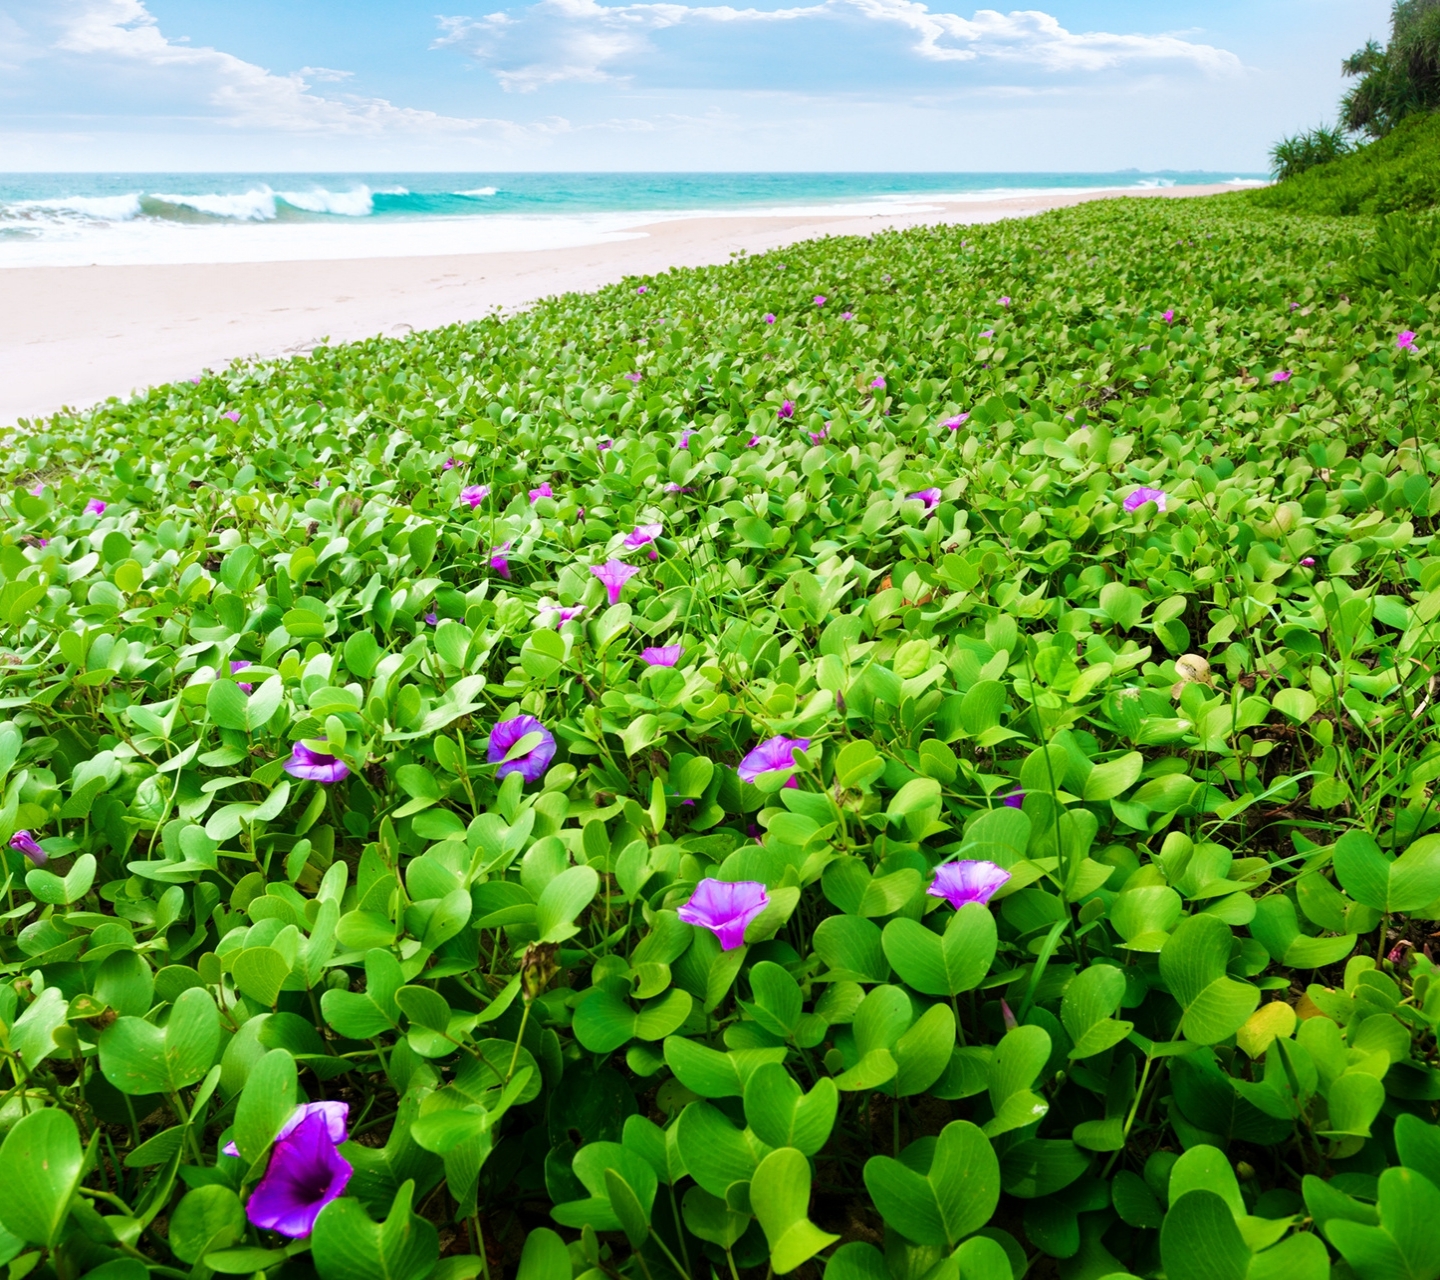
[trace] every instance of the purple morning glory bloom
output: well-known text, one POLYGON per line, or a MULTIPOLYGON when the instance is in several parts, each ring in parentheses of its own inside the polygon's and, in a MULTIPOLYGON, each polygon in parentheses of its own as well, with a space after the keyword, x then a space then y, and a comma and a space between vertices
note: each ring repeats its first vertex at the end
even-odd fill
POLYGON ((942 490, 937 487, 932 487, 906 495, 908 500, 919 500, 924 504, 926 512, 933 511, 940 503, 942 496, 942 490))
POLYGON ((854 319, 854 313, 846 311, 841 313, 840 318, 844 321, 848 321, 854 319))
POLYGON ((709 929, 719 940, 724 951, 734 950, 743 944, 745 928, 769 905, 768 892, 762 883, 751 881, 725 882, 711 877, 700 881, 689 901, 678 909, 679 918, 688 924, 709 929))
POLYGON ((946 428, 952 431, 958 430, 968 419, 970 415, 967 411, 947 420, 943 424, 946 428))
POLYGON ((296 778, 314 780, 323 784, 330 784, 343 780, 350 772, 348 765, 341 759, 331 754, 313 751, 301 741, 293 744, 291 757, 285 762, 284 770, 296 778))
POLYGON ((970 903, 987 904, 994 893, 1011 878, 1011 874, 994 863, 981 860, 961 860, 942 864, 936 868, 934 880, 927 890, 927 895, 946 899, 956 909, 970 903))
POLYGON ((1163 490, 1142 486, 1135 490, 1125 498, 1122 505, 1126 512, 1132 513, 1138 510, 1148 502, 1154 502, 1160 512, 1165 512, 1167 508, 1167 495, 1163 490))
POLYGON ((886 382, 883 376, 877 376, 870 384, 871 389, 877 389, 882 390, 886 388, 886 382))
POLYGON ((645 295, 648 291, 648 286, 642 285, 637 287, 636 291, 637 295, 645 295))
POLYGON ((1303 567, 1313 567, 1316 562, 1314 557, 1304 557, 1298 563, 1303 567))
POLYGON ((583 615, 586 606, 562 607, 547 604, 537 610, 536 622, 540 627, 550 628, 565 623, 583 615))
POLYGON ((1292 372, 1288 370, 1281 370, 1274 372, 1271 376, 1272 383, 1286 383, 1292 378, 1292 372))
MULTIPOLYGON (((339 1145, 347 1140, 347 1124, 349 1104, 341 1101, 322 1101, 298 1105, 287 1120, 282 1125, 275 1138, 276 1143, 285 1139, 312 1115, 319 1115, 324 1117, 328 1135, 333 1144, 339 1145)), ((240 1153, 234 1141, 226 1144, 222 1150, 224 1154, 238 1157, 240 1153)))
POLYGON ((240 411, 232 410, 220 415, 238 424, 241 416, 239 412, 240 411))
MULTIPOLYGON (((238 672, 247 668, 253 665, 249 660, 239 659, 241 660, 231 660, 229 664, 229 671, 232 676, 238 672)), ((237 686, 246 693, 249 694, 253 692, 253 683, 237 682, 237 686)))
POLYGON ((458 465, 457 460, 453 457, 449 457, 442 465, 442 471, 447 471, 454 468, 458 465))
POLYGON ((30 859, 35 866, 43 866, 47 860, 47 855, 28 830, 17 830, 10 839, 9 847, 23 854, 30 859))
POLYGON ((640 657, 648 666, 674 667, 683 653, 683 646, 679 644, 674 645, 643 648, 640 657))
MULTIPOLYGON (((811 740, 803 738, 793 739, 778 735, 755 747, 744 757, 737 769, 738 774, 743 781, 754 783, 762 773, 776 771, 793 771, 796 766, 793 757, 794 750, 809 750, 811 740)), ((799 786, 792 774, 786 786, 799 786)))
POLYGON ((532 505, 542 497, 549 498, 553 498, 554 494, 550 484, 546 481, 541 483, 538 487, 529 490, 529 500, 532 505))
POLYGON ((613 441, 607 438, 602 438, 597 443, 597 450, 602 452, 609 450, 613 447, 613 441))
POLYGON ((491 488, 487 485, 472 485, 462 488, 459 495, 460 500, 469 504, 472 509, 477 508, 489 495, 491 488))
POLYGON ((641 372, 637 370, 628 372, 623 375, 624 379, 638 384, 642 378, 641 372))
POLYGON ((1162 319, 1168 324, 1173 323, 1174 315, 1173 309, 1167 309, 1162 315, 1162 319))
POLYGON ((1024 794, 1023 790, 1017 789, 1003 797, 1002 803, 1007 807, 1018 809, 1023 807, 1024 794))
POLYGON ((991 328, 980 332, 979 336, 985 338, 993 337, 995 332, 993 328, 991 328))
POLYGON ((43 495, 44 489, 43 483, 37 483, 27 491, 33 496, 39 497, 43 495))
POLYGON ((689 440, 694 431, 687 427, 681 434, 678 447, 684 450, 688 450, 689 440))
POLYGON ((777 418, 781 420, 786 420, 792 418, 795 412, 795 403, 789 400, 784 400, 777 411, 777 418))
POLYGON ((811 432, 807 433, 813 444, 817 444, 825 440, 828 435, 828 428, 823 428, 818 432, 811 432))
POLYGON ((757 447, 761 442, 761 437, 758 435, 752 435, 752 436, 747 443, 747 447, 757 447))
POLYGON ((305 1116, 293 1131, 274 1145, 266 1174, 246 1204, 247 1217, 256 1228, 271 1229, 294 1239, 310 1235, 319 1212, 342 1194, 353 1173, 353 1168, 339 1153, 330 1133, 328 1117, 321 1112, 305 1116))
POLYGON ((1003 307, 1008 307, 1011 303, 1011 298, 1007 295, 1001 295, 998 300, 999 304, 1003 307))
POLYGON ((637 549, 650 543, 661 534, 663 527, 662 523, 651 523, 649 524, 637 525, 633 531, 624 538, 624 545, 628 548, 637 549))
POLYGON ((1417 334, 1413 331, 1406 330, 1398 334, 1396 341, 1397 348, 1401 350, 1414 350, 1417 334))
POLYGON ((767 325, 772 325, 776 323, 776 316, 772 313, 768 313, 762 318, 767 325))
POLYGON ((504 554, 510 549, 511 543, 508 539, 490 559, 490 567, 503 578, 508 581, 511 577, 508 560, 504 554))
POLYGON ((438 625, 438 615, 434 611, 425 613, 423 621, 432 627, 438 625))
POLYGON ((496 772, 497 778, 518 772, 526 782, 534 782, 542 777, 556 752, 556 743, 553 735, 535 716, 524 714, 495 724, 488 739, 487 761, 500 765, 496 772), (538 734, 541 740, 525 754, 506 760, 507 753, 522 739, 531 734, 538 734))
POLYGON ((610 604, 618 604, 625 583, 641 570, 637 568, 620 561, 611 560, 600 566, 590 566, 590 572, 602 582, 606 589, 610 604))
POLYGON ((669 493, 687 493, 693 491, 692 487, 686 486, 682 486, 674 482, 669 482, 663 487, 663 491, 669 493))
POLYGON ((820 307, 826 304, 827 299, 825 295, 820 295, 816 294, 813 300, 815 306, 820 307))
POLYGON ((107 504, 99 499, 91 499, 86 504, 84 511, 85 514, 102 515, 106 509, 107 504))

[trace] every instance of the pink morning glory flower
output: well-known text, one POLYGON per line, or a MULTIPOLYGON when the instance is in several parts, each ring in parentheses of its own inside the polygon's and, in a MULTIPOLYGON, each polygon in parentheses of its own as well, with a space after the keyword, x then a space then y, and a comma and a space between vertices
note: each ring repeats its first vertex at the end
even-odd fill
POLYGON ((1142 486, 1135 490, 1125 498, 1122 505, 1126 512, 1133 513, 1149 502, 1154 502, 1160 512, 1166 512, 1167 496, 1163 490, 1142 486))
POLYGON ((622 375, 624 379, 638 384, 642 379, 642 373, 639 370, 627 372, 622 375))
POLYGON ((1007 295, 1001 295, 998 300, 999 304, 1003 307, 1008 307, 1011 303, 1011 298, 1007 295))
POLYGON ((747 443, 747 447, 757 447, 761 442, 761 437, 758 435, 752 435, 752 436, 747 443))
POLYGON ((232 410, 220 415, 236 423, 240 420, 241 415, 239 411, 232 410))
POLYGON ((689 442, 694 429, 686 428, 681 434, 678 447, 683 450, 688 450, 689 442))
POLYGON ((846 311, 841 313, 840 318, 844 321, 848 321, 854 319, 854 313, 846 311))
POLYGON ((637 549, 654 541, 661 533, 664 525, 657 523, 637 525, 633 531, 624 538, 624 545, 629 548, 637 549))
POLYGON ((645 295, 648 291, 648 286, 642 285, 637 287, 636 291, 637 295, 645 295))
POLYGON ((1274 372, 1271 376, 1272 383, 1286 383, 1292 378, 1292 372, 1288 370, 1281 370, 1274 372))
POLYGON ((106 509, 107 504, 99 499, 91 499, 86 504, 84 510, 84 514, 102 515, 106 509))
POLYGON ((825 440, 828 435, 828 428, 823 428, 818 432, 811 432, 807 433, 812 443, 817 444, 825 440))
POLYGON ((956 909, 971 903, 986 905, 995 892, 1011 878, 1011 874, 994 863, 982 860, 960 860, 942 864, 936 868, 934 880, 927 890, 927 895, 946 899, 956 909))
POLYGON ((489 563, 491 568, 507 581, 511 579, 511 574, 507 559, 504 553, 510 549, 511 543, 508 539, 491 557, 489 563))
POLYGON ((792 775, 787 782, 786 786, 799 786, 792 774, 796 766, 793 757, 794 750, 804 751, 809 749, 811 740, 806 738, 793 739, 782 736, 777 736, 758 745, 745 756, 736 770, 742 780, 753 783, 761 774, 774 771, 791 771, 792 775))
POLYGON ((535 716, 524 714, 496 724, 489 737, 487 749, 487 762, 500 764, 496 774, 497 778, 518 772, 526 782, 533 782, 542 777, 556 752, 556 743, 553 735, 535 716), (539 742, 527 752, 512 759, 505 759, 511 749, 524 738, 532 733, 539 735, 539 742))
POLYGON ((43 483, 38 483, 28 490, 28 491, 32 496, 41 497, 44 491, 44 487, 43 483))
POLYGON ((1174 309, 1167 309, 1162 315, 1162 319, 1168 324, 1173 323, 1174 315, 1174 309))
POLYGON ((491 488, 487 485, 472 485, 462 488, 459 495, 460 501, 467 503, 472 509, 478 508, 489 495, 491 488))
POLYGON ((586 610, 586 606, 563 607, 546 603, 537 610, 536 622, 539 627, 550 628, 563 624, 581 616, 586 610))
POLYGON ((192 377, 189 381, 195 385, 199 385, 201 382, 201 378, 197 377, 192 377))
POLYGON ((763 318, 764 323, 768 325, 772 325, 776 323, 776 316, 772 313, 767 313, 763 318))
POLYGON ((683 653, 683 646, 679 644, 667 646, 654 646, 644 648, 641 653, 641 659, 649 666, 674 667, 683 653))
POLYGON ((1312 567, 1315 565, 1316 561, 1314 557, 1304 557, 1299 562, 1300 566, 1305 567, 1312 567))
POLYGON ((777 411, 777 418, 781 420, 787 420, 793 417, 795 412, 795 403, 789 400, 784 400, 777 411))
POLYGON ((694 491, 691 486, 682 486, 675 482, 670 482, 663 486, 663 491, 669 493, 686 493, 694 491))
POLYGON ((28 830, 18 830, 12 836, 9 842, 9 847, 23 854, 37 867, 44 865, 47 860, 47 855, 28 830))
POLYGON ((1024 794, 1023 790, 1017 789, 1003 797, 1003 805, 1010 808, 1019 809, 1023 807, 1024 794))
POLYGON ((688 902, 677 910, 678 917, 686 923, 707 929, 714 933, 725 951, 736 949, 743 944, 745 929, 769 904, 768 892, 762 883, 750 881, 725 882, 711 877, 700 881, 688 902))
POLYGON ((967 411, 947 420, 943 424, 946 428, 952 431, 958 430, 968 419, 970 415, 967 411))
POLYGON ((291 757, 284 763, 284 770, 297 778, 329 784, 341 781, 350 774, 349 766, 341 759, 331 754, 312 750, 302 741, 293 744, 291 757))
POLYGON ((529 491, 529 500, 532 505, 541 497, 548 498, 554 498, 553 491, 548 481, 542 483, 537 487, 529 491))
POLYGON ((454 468, 458 465, 457 460, 453 457, 448 457, 442 465, 442 471, 447 471, 454 468))
POLYGON ((640 572, 638 568, 619 561, 612 560, 597 566, 590 566, 590 571, 605 586, 610 604, 614 605, 619 602, 623 588, 630 578, 640 572))
POLYGON ((813 300, 815 306, 820 307, 826 304, 827 299, 825 295, 820 295, 816 294, 813 300))
POLYGON ((870 384, 870 388, 882 390, 886 388, 886 382, 883 376, 877 376, 870 384))
POLYGON ((979 336, 983 338, 989 338, 994 336, 995 330, 992 328, 980 332, 979 336))
POLYGON ((297 1127, 274 1145, 266 1173, 245 1206, 247 1216, 252 1225, 298 1239, 312 1233, 318 1213, 344 1192, 354 1168, 341 1156, 331 1135, 327 1116, 317 1112, 304 1118, 297 1127))
POLYGON ((908 500, 918 500, 922 502, 927 512, 933 511, 939 504, 942 498, 942 490, 936 486, 905 495, 908 500))
POLYGON ((1405 330, 1398 334, 1396 341, 1397 348, 1401 350, 1414 350, 1417 334, 1413 331, 1405 330))
MULTIPOLYGON (((230 661, 229 669, 231 676, 253 665, 249 660, 239 659, 230 661)), ((253 683, 237 682, 237 686, 247 694, 253 693, 253 683)))
POLYGON ((601 438, 597 443, 597 450, 601 452, 609 450, 613 447, 613 442, 608 438, 601 438))

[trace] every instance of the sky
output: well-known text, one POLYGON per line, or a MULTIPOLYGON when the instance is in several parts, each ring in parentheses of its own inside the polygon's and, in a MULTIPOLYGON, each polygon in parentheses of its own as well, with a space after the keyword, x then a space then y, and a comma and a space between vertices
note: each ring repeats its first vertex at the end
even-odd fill
POLYGON ((1263 172, 1269 147, 1282 135, 1334 119, 1343 56, 1388 32, 1389 0, 1050 0, 1037 10, 981 9, 956 0, 634 0, 0 0, 0 170, 7 171, 795 171, 1102 172, 1128 169, 1263 172))

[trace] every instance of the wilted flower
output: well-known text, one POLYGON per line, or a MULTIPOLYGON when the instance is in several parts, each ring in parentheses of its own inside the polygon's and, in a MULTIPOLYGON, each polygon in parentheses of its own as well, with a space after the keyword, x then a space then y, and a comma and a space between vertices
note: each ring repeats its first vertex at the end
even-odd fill
POLYGON ((886 382, 883 376, 878 376, 869 384, 871 389, 877 389, 882 390, 886 388, 886 382))
POLYGON ((792 418, 795 412, 795 405, 793 401, 785 400, 777 410, 777 418, 781 420, 786 420, 792 418))
POLYGON ((799 786, 792 774, 796 764, 793 757, 794 750, 807 751, 812 740, 805 738, 793 739, 779 735, 755 747, 744 757, 737 769, 738 776, 744 781, 754 783, 762 773, 777 771, 791 771, 792 775, 785 784, 792 787, 799 786))
POLYGON ((1399 333, 1396 339, 1396 345, 1399 350, 1414 350, 1417 334, 1413 331, 1406 330, 1399 333))
POLYGON ((637 549, 654 541, 662 533, 663 525, 659 522, 637 525, 633 531, 624 538, 624 545, 631 549, 637 549))
POLYGON ((678 917, 686 923, 710 930, 719 940, 723 950, 733 950, 743 944, 745 928, 769 905, 768 893, 763 883, 751 881, 729 882, 707 877, 700 881, 688 902, 677 910, 678 917))
POLYGON ((522 993, 527 1004, 543 993, 560 970, 558 943, 530 943, 523 953, 520 966, 522 993))
POLYGON ((472 485, 462 488, 459 495, 460 500, 469 504, 472 509, 476 508, 490 495, 490 487, 486 485, 472 485))
POLYGON ((1271 376, 1272 383, 1286 383, 1292 378, 1292 372, 1288 370, 1281 370, 1274 372, 1271 376))
POLYGON ((43 866, 47 860, 47 855, 43 849, 28 830, 17 830, 9 840, 9 847, 23 854, 37 866, 43 866))
POLYGON ((932 487, 906 495, 908 500, 918 500, 922 502, 927 512, 932 511, 939 505, 942 497, 942 490, 937 487, 932 487))
POLYGON ((1154 502, 1160 512, 1165 512, 1167 508, 1167 495, 1163 490, 1142 486, 1135 490, 1125 498, 1122 505, 1126 512, 1133 513, 1149 502, 1154 502))
POLYGON ((235 410, 231 410, 220 415, 236 423, 240 420, 241 415, 239 411, 235 410))
POLYGON ((330 1132, 328 1115, 317 1112, 304 1117, 298 1125, 274 1146, 266 1173, 245 1207, 250 1222, 257 1227, 275 1230, 294 1239, 309 1235, 321 1210, 342 1194, 353 1173, 353 1167, 340 1155, 330 1132))
POLYGON ((1002 998, 1000 1002, 1003 1024, 1007 1031, 1016 1029, 1019 1025, 1018 1021, 1009 1006, 1006 1000, 1002 998))
POLYGON ((99 499, 91 499, 86 504, 84 510, 84 514, 102 515, 106 509, 107 504, 99 499))
POLYGON ((776 316, 772 313, 767 313, 763 318, 764 323, 768 325, 772 325, 776 323, 776 316))
POLYGON ((325 784, 337 783, 347 777, 350 771, 348 765, 340 758, 331 754, 314 751, 301 740, 293 744, 291 757, 284 763, 284 770, 296 778, 312 780, 325 784))
MULTIPOLYGON (((281 1126, 275 1138, 277 1142, 286 1138, 313 1114, 324 1117, 327 1132, 332 1142, 337 1145, 347 1140, 348 1103, 340 1101, 321 1101, 297 1105, 290 1116, 281 1126)), ((231 1140, 222 1149, 223 1154, 238 1157, 240 1153, 235 1143, 231 1140)))
MULTIPOLYGON (((229 669, 231 676, 253 665, 249 660, 239 659, 230 661, 229 669)), ((249 694, 253 692, 253 683, 237 682, 237 686, 246 693, 249 694)))
POLYGON ((447 471, 454 468, 458 465, 457 460, 453 457, 448 457, 442 465, 442 471, 447 471))
POLYGON ((541 497, 548 498, 553 498, 553 491, 548 481, 542 482, 538 487, 529 490, 529 500, 532 505, 541 497))
POLYGON ((814 296, 814 305, 818 307, 825 305, 827 299, 825 295, 817 295, 814 296))
POLYGON ((511 548, 511 541, 507 540, 490 558, 490 568, 507 581, 512 579, 507 557, 503 554, 511 548))
POLYGON ((495 776, 502 777, 518 772, 526 782, 533 782, 542 777, 556 752, 556 743, 553 735, 535 716, 524 714, 495 724, 488 739, 487 760, 499 765, 495 776), (507 760, 506 756, 515 745, 530 734, 539 734, 539 741, 524 754, 507 760))
POLYGON ((1019 809, 1023 808, 1024 791, 1018 788, 1003 797, 1003 805, 1010 808, 1019 809))
POLYGON ((649 666, 674 667, 683 653, 683 646, 679 644, 667 646, 655 646, 644 648, 641 653, 641 659, 649 666))
POLYGON ((637 370, 626 373, 622 375, 624 379, 638 384, 642 379, 642 373, 637 370))
POLYGON ((946 899, 956 909, 971 903, 986 904, 997 890, 1011 878, 1010 873, 992 862, 981 860, 960 860, 943 864, 936 868, 934 879, 927 891, 927 895, 946 899))
POLYGON ((970 415, 966 412, 957 415, 945 421, 943 425, 947 428, 952 431, 958 430, 968 419, 970 415))
POLYGON ((694 429, 690 428, 687 428, 682 431, 679 442, 678 447, 684 450, 688 450, 689 441, 694 429))
POLYGON ((612 560, 598 566, 590 566, 590 572, 599 579, 606 589, 610 605, 618 604, 625 583, 641 570, 621 561, 612 560))

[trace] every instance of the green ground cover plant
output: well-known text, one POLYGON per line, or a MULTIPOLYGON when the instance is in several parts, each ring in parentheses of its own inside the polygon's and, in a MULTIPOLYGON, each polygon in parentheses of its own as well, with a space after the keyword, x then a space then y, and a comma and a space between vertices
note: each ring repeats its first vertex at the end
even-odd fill
POLYGON ((1027 221, 829 241, 547 302, 521 315, 230 370, 10 433, 0 559, 0 840, 7 862, 0 950, 0 1260, 13 1276, 700 1280, 793 1274, 830 1280, 1101 1280, 1434 1280, 1440 1273, 1437 711, 1440 597, 1435 294, 1344 224, 1264 213, 1243 201, 1099 203, 1027 221))

